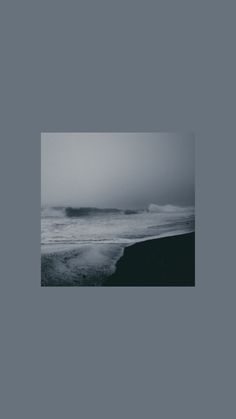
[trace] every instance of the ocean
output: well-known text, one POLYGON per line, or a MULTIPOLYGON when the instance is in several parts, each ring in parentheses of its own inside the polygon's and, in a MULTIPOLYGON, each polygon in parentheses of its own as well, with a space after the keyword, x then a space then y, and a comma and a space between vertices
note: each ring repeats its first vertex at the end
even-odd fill
POLYGON ((194 207, 179 207, 168 205, 162 206, 151 204, 147 209, 129 210, 110 208, 106 209, 94 208, 50 207, 41 208, 41 243, 42 265, 42 285, 99 285, 109 275, 114 272, 117 260, 122 256, 124 248, 137 242, 156 238, 182 234, 194 231, 194 207))

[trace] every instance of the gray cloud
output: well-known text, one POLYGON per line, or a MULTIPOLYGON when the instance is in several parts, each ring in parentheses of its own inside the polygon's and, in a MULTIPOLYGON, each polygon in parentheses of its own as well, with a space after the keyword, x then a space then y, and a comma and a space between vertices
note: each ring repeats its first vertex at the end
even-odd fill
POLYGON ((122 208, 129 207, 145 207, 151 202, 159 204, 194 205, 194 136, 190 134, 158 133, 44 133, 41 137, 41 205, 64 205, 109 207, 113 206, 122 208))

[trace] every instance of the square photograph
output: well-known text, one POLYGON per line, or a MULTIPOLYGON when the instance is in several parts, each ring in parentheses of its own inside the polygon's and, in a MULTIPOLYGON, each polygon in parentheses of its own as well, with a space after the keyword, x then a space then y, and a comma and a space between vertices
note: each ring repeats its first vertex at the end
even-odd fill
POLYGON ((41 133, 41 286, 103 286, 107 287, 144 286, 195 286, 195 194, 194 135, 189 133, 41 133))

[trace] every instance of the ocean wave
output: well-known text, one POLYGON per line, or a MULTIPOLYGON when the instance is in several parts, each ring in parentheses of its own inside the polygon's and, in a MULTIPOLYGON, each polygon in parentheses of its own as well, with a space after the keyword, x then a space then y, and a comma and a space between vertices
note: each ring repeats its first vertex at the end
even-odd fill
POLYGON ((74 218, 90 216, 109 215, 132 215, 144 213, 158 213, 162 214, 185 213, 194 213, 194 206, 184 206, 186 207, 171 205, 170 204, 164 205, 159 205, 151 203, 147 209, 128 209, 108 208, 86 207, 64 207, 60 206, 48 207, 41 208, 41 217, 63 217, 74 218))
POLYGON ((122 213, 122 211, 118 209, 114 208, 106 208, 86 207, 80 207, 76 208, 70 207, 66 207, 65 209, 65 213, 67 217, 75 217, 99 215, 111 213, 122 213))
POLYGON ((153 213, 179 213, 179 212, 183 213, 190 212, 194 212, 194 207, 192 206, 184 206, 186 207, 179 206, 169 205, 171 204, 163 205, 159 205, 151 203, 148 207, 148 211, 153 213))
POLYGON ((65 209, 65 213, 67 217, 79 217, 88 216, 103 215, 114 214, 118 214, 131 215, 136 214, 140 211, 136 210, 126 209, 126 210, 114 208, 106 208, 86 207, 77 207, 79 208, 71 207, 66 207, 65 209))

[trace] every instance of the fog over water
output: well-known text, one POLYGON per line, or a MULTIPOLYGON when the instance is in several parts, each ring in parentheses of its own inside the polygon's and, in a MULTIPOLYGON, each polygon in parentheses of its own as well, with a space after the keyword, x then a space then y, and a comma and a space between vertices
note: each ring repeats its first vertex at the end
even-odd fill
POLYGON ((146 208, 151 203, 162 205, 168 204, 183 206, 194 205, 194 137, 190 134, 158 133, 43 133, 41 137, 41 206, 73 206, 80 207, 85 206, 127 208, 146 208))

